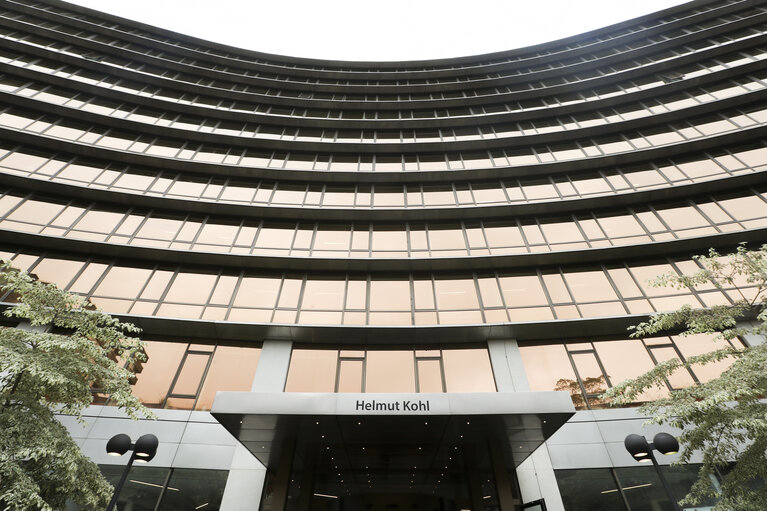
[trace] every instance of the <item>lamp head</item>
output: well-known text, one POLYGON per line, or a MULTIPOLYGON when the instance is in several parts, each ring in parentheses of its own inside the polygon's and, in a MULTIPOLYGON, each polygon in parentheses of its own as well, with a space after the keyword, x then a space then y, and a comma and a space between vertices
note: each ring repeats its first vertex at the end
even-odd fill
POLYGON ((154 458, 159 443, 157 437, 152 434, 145 434, 137 439, 134 449, 137 462, 147 462, 154 458))
POLYGON ((649 462, 650 448, 646 439, 642 436, 635 434, 629 434, 624 441, 624 445, 627 451, 636 459, 640 461, 644 461, 643 457, 647 457, 649 462))
POLYGON ((120 456, 126 453, 130 449, 131 445, 131 441, 130 437, 126 434, 117 434, 111 438, 108 442, 106 446, 106 451, 109 455, 116 456, 120 456))
POLYGON ((675 437, 667 433, 659 433, 654 436, 653 443, 655 449, 665 455, 676 454, 679 450, 679 443, 675 437))

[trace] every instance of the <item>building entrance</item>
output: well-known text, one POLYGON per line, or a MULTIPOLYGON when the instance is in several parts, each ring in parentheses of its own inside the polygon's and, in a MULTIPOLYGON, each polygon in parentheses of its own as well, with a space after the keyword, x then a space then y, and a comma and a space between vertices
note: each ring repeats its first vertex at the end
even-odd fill
POLYGON ((265 403, 263 393, 248 398, 261 401, 251 410, 260 409, 262 413, 247 413, 248 405, 242 404, 243 414, 221 413, 226 406, 214 407, 213 415, 268 467, 260 509, 264 511, 492 511, 513 511, 521 505, 515 483, 515 468, 552 433, 572 415, 572 403, 566 393, 540 393, 538 402, 530 399, 525 406, 535 405, 549 410, 541 413, 515 413, 521 393, 478 393, 459 398, 442 394, 396 394, 314 395, 281 393, 281 402, 265 403), (324 405, 332 414, 317 413, 324 405), (285 413, 302 409, 305 413, 285 413))

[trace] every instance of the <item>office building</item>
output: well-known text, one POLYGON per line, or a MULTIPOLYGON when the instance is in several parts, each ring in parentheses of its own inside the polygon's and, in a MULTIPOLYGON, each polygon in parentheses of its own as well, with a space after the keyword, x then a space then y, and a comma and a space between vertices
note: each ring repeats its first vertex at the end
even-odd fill
MULTIPOLYGON (((123 509, 320 510, 485 510, 546 509, 550 511, 670 509, 652 469, 638 466, 622 445, 627 433, 653 434, 633 408, 611 409, 598 396, 607 388, 672 357, 682 358, 713 348, 707 337, 628 338, 627 328, 657 311, 722 304, 734 298, 728 290, 651 288, 647 281, 662 273, 695 271, 694 254, 767 240, 767 127, 767 3, 759 1, 699 0, 588 33, 536 46, 480 56, 410 62, 341 62, 277 56, 231 48, 54 0, 5 0, 0 3, 0 250, 16 266, 88 298, 92 303, 142 327, 148 356, 133 388, 160 419, 131 423, 101 395, 82 427, 62 417, 83 449, 113 478, 123 467, 103 452, 107 439, 118 432, 156 434, 161 442, 156 460, 134 470, 122 494, 123 509)), ((667 472, 680 498, 696 473, 693 465, 667 472)), ((668 387, 691 385, 717 374, 704 369, 677 373, 668 387)))

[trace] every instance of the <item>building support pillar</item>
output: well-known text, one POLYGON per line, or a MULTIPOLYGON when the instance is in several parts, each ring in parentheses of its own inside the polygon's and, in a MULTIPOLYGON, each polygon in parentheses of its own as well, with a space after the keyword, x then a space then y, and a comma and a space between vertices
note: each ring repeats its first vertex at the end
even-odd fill
MULTIPOLYGON (((220 509, 222 511, 257 511, 261 499, 267 471, 244 446, 238 443, 229 473, 220 509)), ((251 388, 255 392, 282 392, 286 381, 292 346, 292 341, 283 341, 267 340, 263 342, 262 350, 251 388)))
MULTIPOLYGON (((565 511, 564 505, 558 487, 546 444, 544 443, 516 469, 516 474, 520 489, 522 502, 525 503, 544 498, 546 503, 547 511, 565 511)), ((530 390, 528 381, 516 338, 488 340, 488 349, 498 392, 525 392, 530 390)))

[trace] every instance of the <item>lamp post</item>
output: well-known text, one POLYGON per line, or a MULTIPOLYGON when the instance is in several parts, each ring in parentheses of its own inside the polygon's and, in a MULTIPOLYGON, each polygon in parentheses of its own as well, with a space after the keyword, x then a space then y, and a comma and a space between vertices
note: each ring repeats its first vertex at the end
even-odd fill
POLYGON ((676 438, 667 433, 657 433, 653 439, 653 442, 648 443, 645 437, 635 434, 630 434, 625 438, 624 443, 626 449, 638 462, 642 463, 651 462, 654 467, 668 497, 675 511, 682 511, 672 493, 669 485, 662 473, 656 459, 653 454, 652 450, 657 450, 663 454, 668 455, 677 453, 679 449, 679 444, 676 438))
POLYGON ((115 506, 120 492, 126 480, 131 467, 134 461, 141 463, 145 463, 151 461, 155 456, 159 442, 156 436, 152 434, 145 434, 138 438, 135 444, 132 444, 129 435, 120 433, 114 436, 107 443, 106 450, 109 455, 118 456, 125 454, 129 450, 133 451, 117 485, 113 496, 108 506, 106 511, 113 511, 115 506))

